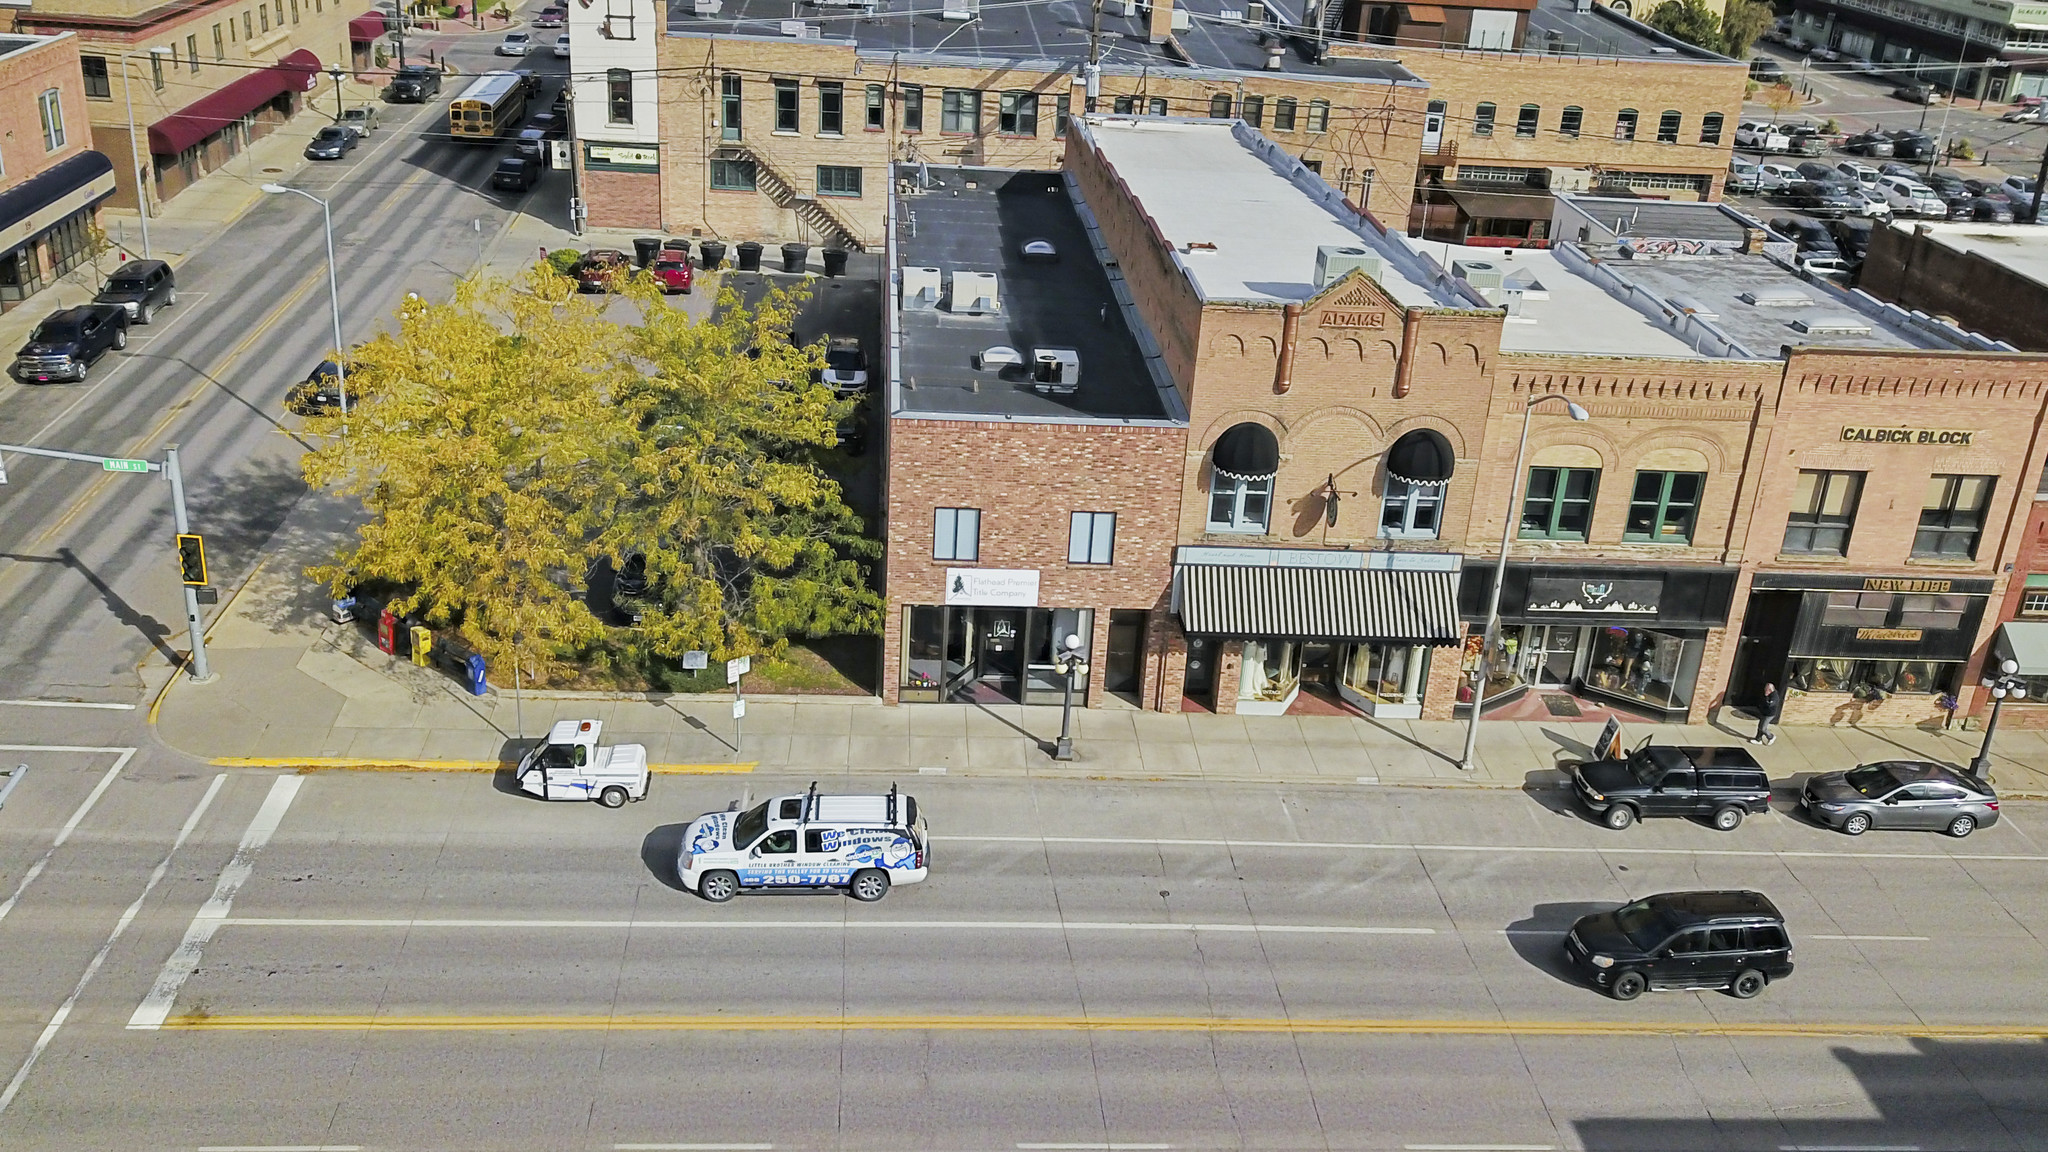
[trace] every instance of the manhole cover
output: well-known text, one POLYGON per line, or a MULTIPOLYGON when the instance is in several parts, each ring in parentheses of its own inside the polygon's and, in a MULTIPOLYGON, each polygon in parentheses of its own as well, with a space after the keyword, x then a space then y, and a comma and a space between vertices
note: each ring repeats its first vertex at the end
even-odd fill
POLYGON ((265 167, 260 170, 266 174, 281 174, 286 170, 280 167, 265 167))

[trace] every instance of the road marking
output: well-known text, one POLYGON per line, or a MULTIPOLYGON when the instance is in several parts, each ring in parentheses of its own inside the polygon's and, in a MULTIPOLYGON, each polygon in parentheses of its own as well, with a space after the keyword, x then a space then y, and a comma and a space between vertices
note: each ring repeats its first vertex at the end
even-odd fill
POLYGON ((1805 1039, 1882 1038, 1953 1039, 2048 1039, 2048 1023, 2025 1025, 1718 1023, 1627 1021, 1546 1021, 1179 1017, 1105 1017, 1037 1015, 772 1016, 766 1015, 262 1015, 232 1016, 209 1014, 166 1018, 163 1028, 194 1031, 561 1032, 602 1031, 679 1032, 1071 1032, 1250 1033, 1420 1036, 1662 1038, 1676 1037, 1805 1039))
POLYGON ((612 1146, 615 1152, 771 1152, 776 1146, 770 1143, 619 1143, 612 1146))
POLYGON ((0 699, 0 705, 27 707, 112 710, 134 710, 137 705, 130 703, 116 703, 23 699, 0 699))
POLYGON ((313 1145, 266 1146, 260 1145, 235 1145, 201 1146, 195 1152, 361 1152, 360 1145, 344 1145, 322 1144, 313 1145))
POLYGON ((1927 942, 1931 939, 1927 936, 1907 935, 1843 935, 1809 934, 1806 938, 1815 940, 1893 942, 1927 942))
POLYGON ((180 944, 168 960, 158 978, 127 1024, 128 1029, 153 1030, 162 1026, 184 982, 196 971, 205 945, 228 914, 233 898, 252 873, 256 854, 268 843, 303 783, 302 776, 277 776, 270 791, 248 827, 233 858, 221 873, 214 894, 195 914, 180 944))
POLYGON ((1406 1144, 1402 1147, 1409 1152, 1554 1152, 1555 1145, 1549 1144, 1406 1144))
POLYGON ((1920 1152, 1920 1145, 1781 1145, 1778 1152, 1920 1152))
MULTIPOLYGON (((239 768, 286 769, 304 772, 327 771, 448 772, 493 772, 514 767, 516 761, 275 757, 220 757, 210 761, 211 766, 239 768)), ((730 763, 678 764, 649 764, 649 773, 671 775, 745 774, 754 771, 759 762, 736 762, 730 763)))
POLYGON ((959 843, 1100 846, 1158 848, 1292 849, 1334 851, 1429 851, 1513 854, 1700 856, 1743 858, 1805 858, 1835 860, 1918 860, 1965 863, 1975 861, 2048 863, 2048 854, 2004 854, 1908 853, 1624 847, 1436 844, 1404 842, 1256 841, 1249 840, 1074 837, 937 835, 933 841, 959 843))
POLYGON ((1437 930, 1429 927, 1360 926, 1174 922, 954 921, 851 921, 829 920, 753 921, 734 920, 605 920, 340 918, 222 917, 219 925, 279 928, 417 929, 654 930, 666 929, 746 932, 760 930, 940 930, 1138 932, 1177 932, 1196 931, 1256 934, 1403 935, 1435 935, 1437 930))
POLYGON ((56 851, 63 846, 93 807, 115 781, 136 750, 132 748, 95 748, 72 746, 9 745, 0 745, 0 751, 32 751, 97 753, 118 752, 115 762, 104 774, 62 827, 51 845, 25 873, 14 891, 0 907, 0 922, 4 920, 17 904, 26 890, 43 871, 56 851))
POLYGON ((1089 1150, 1096 1152, 1138 1152, 1142 1150, 1171 1150, 1174 1145, 1163 1143, 1090 1142, 1030 1142, 1014 1144, 1017 1150, 1042 1150, 1046 1152, 1053 1150, 1074 1150, 1078 1152, 1089 1150))
POLYGON ((111 932, 86 967, 70 995, 65 999, 32 1046, 27 1057, 0 1094, 0 1113, 5 1113, 43 1053, 59 1031, 88 985, 102 966, 115 944, 128 928, 153 890, 164 877, 176 852, 182 848, 224 785, 228 775, 217 774, 181 828, 168 851, 149 876, 142 891, 124 911, 111 932))

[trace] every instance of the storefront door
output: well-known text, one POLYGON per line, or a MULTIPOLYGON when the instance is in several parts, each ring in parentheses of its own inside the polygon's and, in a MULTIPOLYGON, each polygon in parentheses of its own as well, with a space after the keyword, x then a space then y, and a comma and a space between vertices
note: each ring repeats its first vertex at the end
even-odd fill
POLYGON ((1730 680, 1728 703, 1751 708, 1761 701, 1765 684, 1772 683, 1784 688, 1789 654, 1803 599, 1799 593, 1758 591, 1751 594, 1739 644, 1736 667, 1730 680))
POLYGON ((1583 628, 1576 626, 1548 625, 1531 625, 1524 629, 1524 650, 1521 656, 1525 679, 1539 688, 1570 688, 1576 679, 1579 654, 1583 646, 1583 628))
POLYGON ((1021 689, 1025 618, 1024 610, 1006 609, 981 609, 976 612, 980 623, 975 696, 984 699, 992 694, 1005 700, 1017 701, 1021 689))

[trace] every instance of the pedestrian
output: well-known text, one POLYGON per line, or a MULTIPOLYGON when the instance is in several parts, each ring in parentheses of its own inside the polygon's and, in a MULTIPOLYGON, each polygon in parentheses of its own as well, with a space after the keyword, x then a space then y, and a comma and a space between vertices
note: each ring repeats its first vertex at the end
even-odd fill
POLYGON ((1767 683, 1757 711, 1758 721, 1757 734, 1747 742, 1752 744, 1769 745, 1775 741, 1776 735, 1772 730, 1772 726, 1778 718, 1784 703, 1783 692, 1773 683, 1767 683))

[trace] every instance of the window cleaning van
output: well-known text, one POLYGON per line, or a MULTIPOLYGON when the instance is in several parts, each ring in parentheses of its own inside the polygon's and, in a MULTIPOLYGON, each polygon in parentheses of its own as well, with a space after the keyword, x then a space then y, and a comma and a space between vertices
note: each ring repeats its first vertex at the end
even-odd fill
POLYGON ((893 885, 915 883, 926 877, 929 836, 914 797, 900 795, 894 786, 884 795, 819 795, 815 782, 805 794, 772 798, 750 809, 709 813, 693 821, 686 832, 677 862, 682 886, 712 902, 725 902, 743 890, 843 888, 858 901, 881 900, 893 885))

